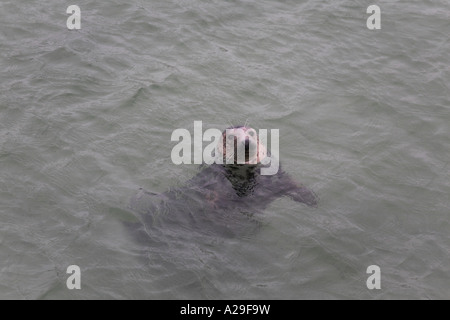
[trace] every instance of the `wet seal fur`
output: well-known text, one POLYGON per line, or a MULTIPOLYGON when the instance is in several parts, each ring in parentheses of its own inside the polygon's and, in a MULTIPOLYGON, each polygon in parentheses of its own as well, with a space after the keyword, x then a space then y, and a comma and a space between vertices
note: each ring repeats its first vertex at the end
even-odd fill
POLYGON ((317 207, 318 199, 314 192, 302 185, 296 183, 280 166, 278 172, 273 175, 260 175, 260 169, 265 166, 260 162, 271 153, 261 144, 255 130, 251 128, 242 126, 234 126, 222 132, 223 144, 219 143, 215 156, 223 159, 222 164, 201 165, 199 173, 187 182, 184 186, 173 188, 161 194, 157 194, 142 190, 131 200, 130 206, 132 210, 141 214, 145 227, 158 221, 163 223, 172 222, 176 224, 180 223, 189 228, 202 229, 207 227, 198 221, 209 221, 220 228, 227 227, 232 234, 236 227, 229 221, 236 222, 236 212, 243 213, 250 218, 256 212, 264 210, 271 202, 280 197, 287 196, 296 201, 312 207, 317 207), (238 164, 237 157, 237 146, 240 142, 245 145, 245 164, 238 164))

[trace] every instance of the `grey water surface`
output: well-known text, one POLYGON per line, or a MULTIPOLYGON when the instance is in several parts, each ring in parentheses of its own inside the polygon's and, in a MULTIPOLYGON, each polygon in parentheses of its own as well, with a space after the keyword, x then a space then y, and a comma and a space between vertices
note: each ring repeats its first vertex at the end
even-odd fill
MULTIPOLYGON (((450 299, 450 3, 446 0, 420 1, 365 1, 174 0, 48 1, 3 0, 0 9, 0 299, 450 299), (233 236, 224 236, 207 225, 201 230, 155 224, 147 241, 139 241, 125 226, 138 220, 129 203, 141 188, 157 194, 182 185, 199 171, 196 165, 175 165, 171 160, 171 134, 177 127, 193 131, 194 121, 202 121, 205 130, 247 123, 256 129, 280 129, 280 161, 292 178, 314 190, 321 199, 317 209, 280 197, 262 211, 242 210, 242 223, 218 209, 217 224, 239 225, 242 230, 233 236), (81 29, 68 31, 66 8, 73 3, 81 8, 81 29), (369 30, 366 25, 368 5, 377 4, 381 10, 381 30, 369 30), (368 290, 366 269, 373 264, 381 268, 381 289, 368 290), (68 290, 66 283, 70 264, 81 268, 81 290, 68 290)), ((203 209, 201 203, 187 200, 169 208, 194 216, 203 209)))

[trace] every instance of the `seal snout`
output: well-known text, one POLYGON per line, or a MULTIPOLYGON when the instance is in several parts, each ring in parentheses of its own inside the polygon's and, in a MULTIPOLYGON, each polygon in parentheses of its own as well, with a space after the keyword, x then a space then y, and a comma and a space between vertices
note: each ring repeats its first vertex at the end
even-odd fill
POLYGON ((247 153, 250 145, 250 142, 248 137, 246 137, 244 141, 244 145, 246 150, 247 153))

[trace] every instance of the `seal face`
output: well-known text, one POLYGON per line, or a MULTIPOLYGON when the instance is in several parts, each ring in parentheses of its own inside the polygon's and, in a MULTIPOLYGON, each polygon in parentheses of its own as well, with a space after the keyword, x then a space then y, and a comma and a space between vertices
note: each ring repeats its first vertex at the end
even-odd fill
POLYGON ((243 126, 229 127, 221 133, 224 139, 217 145, 215 157, 221 158, 223 162, 200 166, 200 172, 187 182, 184 186, 173 188, 161 194, 153 194, 143 190, 131 200, 131 209, 142 214, 147 222, 152 221, 156 211, 164 211, 167 219, 181 223, 188 224, 193 227, 199 226, 194 221, 207 219, 217 224, 218 216, 223 217, 236 212, 248 212, 253 213, 264 210, 273 200, 283 196, 287 196, 296 201, 316 208, 318 199, 314 192, 303 186, 298 184, 285 172, 280 167, 277 173, 273 175, 261 175, 260 171, 265 165, 260 162, 271 154, 260 141, 256 132, 253 128, 243 126))
POLYGON ((218 157, 222 157, 222 162, 226 164, 259 164, 267 155, 266 147, 259 141, 259 138, 255 129, 242 126, 237 126, 228 128, 222 132, 222 143, 219 143, 217 147, 218 153, 218 157), (241 159, 239 159, 239 155, 241 155, 241 159))

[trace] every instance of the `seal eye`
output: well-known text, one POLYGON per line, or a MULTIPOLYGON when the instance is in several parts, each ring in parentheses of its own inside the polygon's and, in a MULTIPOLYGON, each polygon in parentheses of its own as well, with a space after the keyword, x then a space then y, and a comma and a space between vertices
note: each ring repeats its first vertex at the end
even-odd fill
POLYGON ((252 137, 254 137, 256 133, 254 130, 248 130, 248 134, 252 137))
POLYGON ((228 134, 227 139, 230 141, 234 140, 234 135, 229 135, 228 134))

